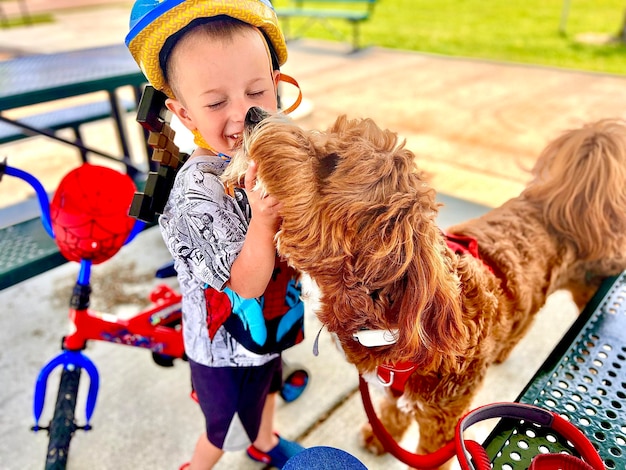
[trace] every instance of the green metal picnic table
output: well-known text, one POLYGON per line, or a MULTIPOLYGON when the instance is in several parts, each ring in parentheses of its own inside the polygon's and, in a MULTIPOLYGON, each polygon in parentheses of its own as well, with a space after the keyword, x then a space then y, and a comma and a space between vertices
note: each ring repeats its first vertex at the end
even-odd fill
MULTIPOLYGON (((557 413, 580 429, 596 448, 608 470, 621 470, 626 468, 626 271, 618 276, 607 279, 573 325, 537 372, 516 401, 541 407, 557 413)), ((533 458, 540 453, 575 453, 571 444, 550 430, 539 428, 531 424, 503 418, 484 443, 494 469, 510 470, 528 468, 533 458)))
MULTIPOLYGON (((2 114, 8 110, 99 92, 106 92, 123 154, 116 155, 91 149, 94 153, 114 159, 125 165, 128 173, 139 182, 143 174, 131 162, 119 91, 123 87, 132 87, 137 104, 146 79, 123 43, 114 45, 50 54, 30 55, 0 62, 0 121, 9 123, 25 129, 32 135, 40 134, 78 147, 83 144, 59 138, 47 129, 28 127, 2 114)), ((0 290, 55 267, 65 262, 53 240, 45 233, 37 214, 28 213, 19 221, 0 220, 0 290)), ((146 157, 150 167, 150 153, 146 144, 146 157)), ((1 218, 6 219, 4 212, 1 218)), ((10 160, 11 155, 5 154, 10 160)))
MULTIPOLYGON (((0 120, 24 127, 12 119, 7 118, 3 113, 8 110, 103 91, 107 93, 111 107, 111 114, 114 120, 123 155, 118 158, 126 164, 130 164, 129 149, 118 93, 119 89, 128 86, 132 87, 137 104, 141 94, 141 87, 146 83, 146 79, 123 43, 113 45, 49 54, 34 54, 0 62, 0 120)), ((44 129, 28 129, 29 131, 56 138, 44 129)), ((95 151, 101 155, 105 152, 95 151)))

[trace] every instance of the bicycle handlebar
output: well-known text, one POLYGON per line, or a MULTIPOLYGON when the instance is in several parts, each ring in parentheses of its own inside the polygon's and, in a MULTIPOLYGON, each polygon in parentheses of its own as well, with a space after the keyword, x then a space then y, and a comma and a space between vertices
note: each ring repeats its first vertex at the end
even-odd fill
MULTIPOLYGON (((0 162, 0 182, 4 174, 21 179, 32 186, 36 193, 41 212, 41 218, 43 226, 45 230, 51 238, 55 239, 55 235, 52 226, 50 211, 50 202, 48 195, 40 181, 33 175, 23 170, 8 165, 6 158, 0 162)), ((146 224, 142 220, 136 219, 135 223, 130 233, 124 243, 125 244, 129 243, 136 235, 142 231, 146 224)))
POLYGON ((43 186, 37 178, 31 174, 25 171, 8 165, 5 157, 4 161, 0 162, 0 181, 4 174, 22 179, 23 180, 32 186, 36 193, 41 212, 41 218, 44 228, 51 238, 55 238, 55 237, 52 227, 50 213, 50 204, 48 196, 43 186))

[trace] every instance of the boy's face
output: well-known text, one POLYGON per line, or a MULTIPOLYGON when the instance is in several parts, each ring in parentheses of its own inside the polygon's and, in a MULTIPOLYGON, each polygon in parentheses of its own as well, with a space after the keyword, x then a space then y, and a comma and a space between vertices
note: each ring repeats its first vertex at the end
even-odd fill
POLYGON ((271 112, 277 111, 276 85, 279 75, 279 71, 272 71, 264 40, 258 32, 250 28, 234 33, 232 39, 211 39, 203 34, 191 34, 181 40, 172 53, 170 70, 174 71, 171 81, 178 99, 168 99, 167 106, 183 123, 190 130, 198 130, 206 142, 218 152, 230 154, 242 135, 245 115, 250 107, 257 106, 271 112))

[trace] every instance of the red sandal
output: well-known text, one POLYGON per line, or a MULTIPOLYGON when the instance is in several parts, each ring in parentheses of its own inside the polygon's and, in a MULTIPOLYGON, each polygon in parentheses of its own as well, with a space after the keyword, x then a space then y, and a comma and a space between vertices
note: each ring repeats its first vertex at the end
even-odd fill
POLYGON ((287 440, 277 435, 279 442, 275 447, 268 452, 263 452, 252 445, 248 447, 247 454, 251 459, 280 469, 284 466, 289 458, 301 452, 305 448, 296 442, 287 440))

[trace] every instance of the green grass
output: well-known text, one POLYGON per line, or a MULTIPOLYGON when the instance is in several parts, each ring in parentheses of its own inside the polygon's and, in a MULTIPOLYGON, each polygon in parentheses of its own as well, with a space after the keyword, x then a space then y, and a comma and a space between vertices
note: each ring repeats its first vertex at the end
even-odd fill
POLYGON ((28 18, 18 17, 8 17, 4 22, 0 23, 0 32, 4 28, 19 27, 43 23, 51 23, 55 20, 52 15, 48 13, 37 13, 35 14, 31 14, 28 18))
MULTIPOLYGON (((521 1, 501 0, 379 0, 370 20, 361 25, 361 43, 396 49, 411 50, 445 55, 551 66, 581 70, 620 74, 626 74, 626 43, 617 41, 593 43, 581 38, 589 33, 594 37, 616 38, 622 27, 626 6, 623 0, 571 0, 565 34, 559 31, 564 0, 525 0, 521 1)), ((337 40, 335 36, 320 24, 316 24, 305 30, 304 37, 337 40)), ((332 26, 346 34, 345 41, 350 41, 350 29, 345 21, 332 21, 332 26)), ((290 0, 274 0, 274 6, 286 6, 290 0)), ((302 22, 292 20, 292 31, 296 31, 302 22)))

